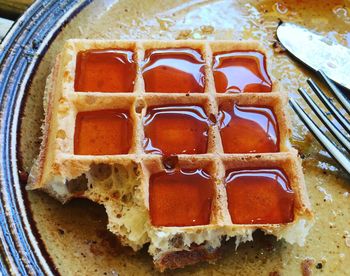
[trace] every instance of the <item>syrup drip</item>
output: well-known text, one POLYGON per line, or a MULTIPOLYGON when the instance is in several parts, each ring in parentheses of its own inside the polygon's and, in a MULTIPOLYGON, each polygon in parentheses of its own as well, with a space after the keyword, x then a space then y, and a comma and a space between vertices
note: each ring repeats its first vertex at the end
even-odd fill
POLYGON ((279 152, 279 134, 277 121, 272 110, 266 107, 240 106, 236 104, 232 105, 225 103, 219 107, 219 113, 220 131, 224 153, 254 153, 275 152, 279 152))
POLYGON ((74 154, 81 155, 103 155, 126 154, 128 153, 131 146, 132 136, 132 123, 128 111, 120 110, 100 110, 98 111, 80 112, 77 114, 76 121, 74 139, 74 154))
POLYGON ((244 170, 230 171, 228 172, 225 180, 228 200, 228 206, 233 224, 272 224, 293 222, 294 216, 294 193, 290 188, 288 179, 281 169, 242 169, 244 170))
POLYGON ((144 119, 144 130, 145 134, 144 145, 144 149, 146 153, 161 154, 167 155, 176 154, 201 154, 206 153, 208 141, 208 119, 203 108, 200 106, 175 105, 173 106, 161 106, 148 108, 147 113, 144 119))
POLYGON ((204 92, 204 65, 205 63, 200 53, 194 49, 186 48, 167 48, 169 49, 148 50, 146 51, 144 65, 142 69, 142 72, 145 84, 145 92, 151 92, 176 93, 204 92))
POLYGON ((214 55, 214 61, 213 70, 216 89, 217 93, 223 93, 227 92, 229 93, 252 92, 272 92, 272 83, 266 68, 266 59, 263 53, 252 51, 235 51, 233 52, 228 52, 218 53, 214 55))
POLYGON ((132 92, 136 75, 136 66, 133 57, 133 52, 126 50, 104 49, 102 50, 87 50, 78 53, 77 58, 75 85, 75 91, 86 92, 132 92))
POLYGON ((184 169, 171 172, 161 172, 154 174, 150 177, 149 192, 149 198, 151 222, 153 226, 186 226, 205 225, 210 223, 211 208, 214 195, 214 183, 210 176, 202 169, 192 170, 185 170, 184 169))

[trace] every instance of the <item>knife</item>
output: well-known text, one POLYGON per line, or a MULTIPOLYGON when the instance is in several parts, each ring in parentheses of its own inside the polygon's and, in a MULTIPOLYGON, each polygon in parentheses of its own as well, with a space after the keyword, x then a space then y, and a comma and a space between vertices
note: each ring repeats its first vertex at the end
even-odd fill
POLYGON ((277 30, 277 38, 284 48, 300 61, 316 71, 321 70, 331 79, 340 85, 350 90, 350 49, 326 38, 307 29, 298 25, 291 23, 281 23, 277 30))

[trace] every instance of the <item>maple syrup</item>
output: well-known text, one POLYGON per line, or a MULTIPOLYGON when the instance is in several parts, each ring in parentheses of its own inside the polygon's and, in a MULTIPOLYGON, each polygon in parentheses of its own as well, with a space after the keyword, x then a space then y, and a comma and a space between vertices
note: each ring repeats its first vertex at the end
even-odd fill
POLYGON ((264 54, 257 51, 235 51, 231 52, 215 53, 213 60, 213 69, 216 91, 220 93, 261 92, 272 92, 272 82, 267 72, 266 65, 266 58, 264 54))
POLYGON ((74 85, 75 91, 84 92, 132 92, 136 75, 136 66, 133 57, 133 52, 129 50, 106 49, 100 50, 88 50, 79 52, 77 56, 75 83, 74 85))
POLYGON ((145 61, 142 70, 145 86, 145 92, 151 92, 176 93, 204 92, 204 79, 205 61, 199 52, 190 48, 168 48, 166 49, 155 49, 147 50, 145 54, 145 61))
POLYGON ((224 103, 219 108, 219 126, 224 153, 254 153, 275 152, 279 152, 279 132, 276 118, 273 112, 270 108, 266 107, 242 106, 235 104, 224 103))
POLYGON ((167 155, 176 154, 202 154, 207 152, 208 136, 208 128, 209 124, 207 116, 204 110, 201 106, 193 105, 170 105, 168 106, 157 106, 148 108, 144 121, 144 131, 145 135, 144 142, 144 149, 146 153, 161 154, 167 155))
POLYGON ((215 194, 214 187, 214 183, 210 176, 202 169, 188 170, 183 169, 170 172, 161 172, 151 175, 149 186, 149 201, 151 221, 152 225, 157 226, 186 226, 205 225, 210 223, 211 209, 213 199, 215 194))
POLYGON ((241 170, 228 171, 225 181, 228 201, 229 214, 230 213, 233 224, 272 224, 293 222, 294 216, 294 193, 289 186, 289 182, 283 170, 279 169, 243 169, 241 170))
POLYGON ((76 121, 74 139, 74 154, 81 155, 103 155, 126 154, 128 153, 131 146, 133 128, 131 119, 130 119, 128 111, 122 110, 100 110, 96 111, 80 112, 76 116, 76 121))

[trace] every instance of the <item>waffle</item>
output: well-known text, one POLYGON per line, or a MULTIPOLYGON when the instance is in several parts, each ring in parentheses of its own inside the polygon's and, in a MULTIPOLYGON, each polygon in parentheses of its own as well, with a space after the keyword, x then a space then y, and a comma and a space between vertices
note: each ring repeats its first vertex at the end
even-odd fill
MULTIPOLYGON (((268 71, 259 73, 260 78, 254 85, 221 81, 227 63, 242 68, 245 54, 260 55, 255 61, 266 62, 266 53, 257 42, 214 41, 133 41, 75 40, 67 41, 47 80, 44 102, 45 120, 42 128, 43 138, 40 153, 30 173, 27 189, 42 189, 63 203, 73 198, 84 197, 105 206, 108 217, 108 229, 117 236, 123 244, 138 250, 146 244, 157 268, 163 270, 181 267, 205 260, 212 261, 219 257, 221 244, 231 238, 236 237, 236 245, 253 239, 251 234, 257 229, 293 244, 303 245, 312 223, 312 214, 304 182, 300 159, 289 143, 290 131, 286 107, 286 93, 279 93, 278 82, 269 76, 268 71), (164 66, 163 61, 184 52, 190 53, 175 66, 191 68, 197 75, 188 76, 191 72, 181 75, 175 69, 164 66), (120 61, 118 67, 123 76, 117 80, 109 78, 115 68, 103 63, 102 51, 110 51, 113 58, 120 61), (259 120, 268 132, 268 138, 260 139, 259 120), (112 132, 111 121, 123 136, 112 132), (235 53, 235 59, 224 60, 231 53, 235 53), (248 120, 257 120, 253 125, 246 126, 248 120), (88 67, 89 57, 94 66, 88 67), (87 55, 92 50, 97 56, 87 55), (193 114, 186 117, 182 114, 193 114)), ((242 75, 251 73, 245 70, 237 72, 242 75)))

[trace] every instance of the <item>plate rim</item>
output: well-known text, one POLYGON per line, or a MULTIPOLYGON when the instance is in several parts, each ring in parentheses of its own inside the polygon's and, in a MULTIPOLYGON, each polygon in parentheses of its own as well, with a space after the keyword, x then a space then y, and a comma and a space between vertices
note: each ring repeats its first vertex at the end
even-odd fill
POLYGON ((35 226, 27 214, 29 208, 25 206, 26 198, 24 184, 21 184, 19 175, 17 158, 18 132, 20 124, 20 115, 28 90, 37 67, 52 42, 66 24, 93 0, 67 0, 63 1, 49 0, 36 0, 28 9, 15 23, 0 44, 0 142, 0 191, 0 274, 5 275, 13 274, 27 275, 31 274, 40 275, 51 275, 58 274, 54 267, 52 262, 41 241, 36 238, 35 226))

